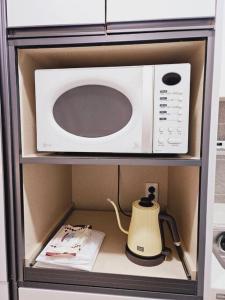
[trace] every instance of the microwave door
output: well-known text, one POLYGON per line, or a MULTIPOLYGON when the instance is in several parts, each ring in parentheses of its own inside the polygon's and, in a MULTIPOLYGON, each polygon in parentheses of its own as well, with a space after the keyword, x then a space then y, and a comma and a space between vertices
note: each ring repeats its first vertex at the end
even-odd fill
POLYGON ((145 153, 152 153, 153 151, 153 121, 154 123, 153 115, 154 85, 154 66, 146 66, 148 65, 144 66, 142 71, 143 73, 142 100, 142 114, 143 119, 142 126, 142 152, 145 153))
POLYGON ((93 68, 49 70, 42 70, 36 71, 37 127, 37 141, 38 151, 77 152, 132 153, 143 153, 142 144, 143 113, 142 92, 143 87, 142 82, 142 67, 115 67, 109 68, 103 67, 101 68, 93 68), (53 82, 46 79, 55 77, 53 82))

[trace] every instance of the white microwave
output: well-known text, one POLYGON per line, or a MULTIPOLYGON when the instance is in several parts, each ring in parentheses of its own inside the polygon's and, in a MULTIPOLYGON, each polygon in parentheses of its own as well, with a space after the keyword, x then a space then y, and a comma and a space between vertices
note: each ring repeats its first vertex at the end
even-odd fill
POLYGON ((73 152, 130 153, 168 153, 175 154, 188 152, 188 136, 190 84, 190 63, 177 64, 132 66, 78 68, 35 70, 36 111, 37 133, 37 151, 73 152))

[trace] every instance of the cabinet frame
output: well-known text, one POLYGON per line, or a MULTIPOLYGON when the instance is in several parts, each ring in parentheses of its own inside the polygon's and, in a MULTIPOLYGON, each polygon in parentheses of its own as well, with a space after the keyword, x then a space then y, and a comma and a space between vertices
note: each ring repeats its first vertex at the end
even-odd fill
MULTIPOLYGON (((29 270, 24 272, 23 264, 24 252, 23 219, 23 207, 21 183, 22 183, 22 166, 23 162, 20 157, 21 150, 20 145, 20 122, 18 94, 17 65, 17 49, 22 48, 44 47, 83 46, 107 45, 140 43, 142 42, 192 40, 206 40, 206 57, 205 80, 204 105, 202 139, 201 172, 200 194, 199 207, 199 236, 201 236, 201 240, 205 241, 205 237, 207 201, 206 198, 208 186, 208 168, 210 132, 212 84, 214 44, 214 31, 210 29, 205 30, 200 30, 149 32, 144 32, 128 34, 96 35, 84 36, 33 38, 9 38, 8 46, 9 64, 9 88, 3 100, 3 107, 5 134, 5 138, 7 150, 7 165, 8 171, 7 182, 9 186, 9 201, 13 208, 10 217, 13 227, 16 246, 17 250, 15 254, 17 264, 14 269, 19 286, 30 287, 44 287, 69 290, 83 290, 93 292, 130 295, 134 295, 146 297, 155 297, 171 299, 202 299, 203 294, 204 282, 205 243, 199 243, 198 256, 198 278, 196 286, 196 293, 188 295, 162 292, 132 291, 128 289, 118 289, 99 287, 90 284, 84 287, 82 283, 76 285, 58 284, 42 282, 43 274, 40 273, 36 275, 32 272, 33 278, 29 281, 25 281, 30 278, 29 270), (38 282, 33 282, 39 278, 38 282)), ((15 247, 11 239, 11 248, 15 247)), ((102 158, 98 157, 99 164, 102 158)), ((176 279, 172 281, 176 284, 176 279)), ((171 163, 176 165, 175 161, 171 163)), ((125 163, 129 164, 129 160, 125 163)), ((93 273, 93 280, 95 276, 93 273)), ((117 163, 119 163, 119 157, 117 163)), ((162 280, 157 278, 156 280, 162 280)))

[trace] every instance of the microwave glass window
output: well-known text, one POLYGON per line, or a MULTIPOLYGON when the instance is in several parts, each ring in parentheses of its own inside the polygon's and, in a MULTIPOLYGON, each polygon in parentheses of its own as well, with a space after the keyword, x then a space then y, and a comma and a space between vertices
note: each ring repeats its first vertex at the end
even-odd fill
POLYGON ((71 89, 62 94, 56 101, 53 107, 53 116, 58 125, 66 131, 77 136, 89 138, 95 138, 107 136, 118 132, 128 124, 132 116, 132 106, 128 98, 121 92, 113 88, 101 85, 83 85, 71 89))

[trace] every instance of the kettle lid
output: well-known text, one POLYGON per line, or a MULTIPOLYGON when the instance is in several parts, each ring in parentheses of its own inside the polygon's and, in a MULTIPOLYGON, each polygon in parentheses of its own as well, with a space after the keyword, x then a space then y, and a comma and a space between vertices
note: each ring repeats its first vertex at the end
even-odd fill
POLYGON ((148 197, 142 197, 139 202, 139 205, 143 207, 151 207, 155 204, 153 202, 155 198, 155 188, 151 186, 151 188, 150 186, 148 190, 149 192, 149 193, 148 197))

